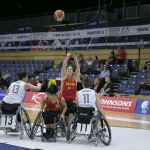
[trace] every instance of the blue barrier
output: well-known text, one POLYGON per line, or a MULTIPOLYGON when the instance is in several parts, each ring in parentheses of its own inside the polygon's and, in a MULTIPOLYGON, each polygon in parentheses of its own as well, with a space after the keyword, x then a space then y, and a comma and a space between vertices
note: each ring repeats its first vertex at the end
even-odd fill
POLYGON ((0 101, 3 100, 4 97, 7 91, 8 90, 0 90, 0 101))
POLYGON ((150 115, 150 100, 148 100, 138 99, 135 111, 136 114, 141 114, 150 115))

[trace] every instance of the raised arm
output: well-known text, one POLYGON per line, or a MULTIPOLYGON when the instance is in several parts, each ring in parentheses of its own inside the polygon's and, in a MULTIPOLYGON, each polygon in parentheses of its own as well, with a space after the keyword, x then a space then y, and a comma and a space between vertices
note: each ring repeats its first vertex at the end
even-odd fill
POLYGON ((68 58, 72 55, 69 53, 67 53, 67 56, 64 61, 62 66, 61 73, 61 81, 64 81, 67 77, 66 70, 66 66, 68 62, 68 58))
POLYGON ((76 69, 74 76, 74 77, 77 83, 80 73, 80 68, 79 64, 77 60, 77 57, 75 55, 73 56, 74 58, 76 69))
POLYGON ((35 86, 29 83, 25 83, 25 87, 24 88, 26 92, 29 88, 29 90, 40 91, 41 89, 42 84, 40 83, 37 84, 37 86, 35 86))

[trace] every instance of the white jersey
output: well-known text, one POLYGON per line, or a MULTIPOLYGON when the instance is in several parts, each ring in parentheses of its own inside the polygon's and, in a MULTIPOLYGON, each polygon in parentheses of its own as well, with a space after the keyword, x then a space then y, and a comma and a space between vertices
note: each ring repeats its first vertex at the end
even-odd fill
POLYGON ((24 90, 25 82, 24 82, 20 80, 15 82, 14 82, 10 85, 8 95, 6 95, 3 99, 3 101, 10 104, 17 103, 22 103, 22 101, 24 97, 26 91, 24 90))
POLYGON ((96 101, 95 91, 94 90, 87 88, 85 88, 81 90, 78 92, 78 102, 80 107, 94 107, 95 109, 95 111, 97 111, 96 104, 95 105, 96 101))

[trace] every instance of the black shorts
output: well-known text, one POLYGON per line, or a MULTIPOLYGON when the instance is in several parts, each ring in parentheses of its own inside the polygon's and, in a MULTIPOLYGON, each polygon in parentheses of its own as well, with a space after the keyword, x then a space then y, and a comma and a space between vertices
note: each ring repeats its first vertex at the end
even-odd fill
POLYGON ((72 101, 66 101, 67 106, 67 110, 65 114, 67 116, 69 116, 70 113, 73 114, 76 112, 76 103, 72 101))
MULTIPOLYGON (((15 104, 17 103, 11 104, 7 103, 3 101, 2 102, 1 104, 7 107, 8 106, 18 106, 18 107, 22 104, 15 104)), ((19 112, 18 111, 17 120, 19 122, 21 122, 21 117, 19 112)))
POLYGON ((54 120, 56 116, 57 118, 58 114, 57 113, 51 112, 45 111, 47 112, 43 112, 42 114, 44 121, 45 124, 54 124, 54 120))

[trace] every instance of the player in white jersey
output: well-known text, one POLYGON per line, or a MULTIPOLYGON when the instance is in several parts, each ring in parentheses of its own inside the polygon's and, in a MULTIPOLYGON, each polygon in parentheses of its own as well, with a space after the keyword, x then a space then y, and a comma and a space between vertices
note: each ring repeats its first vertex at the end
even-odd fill
POLYGON ((94 90, 90 89, 91 85, 91 80, 88 78, 84 78, 82 81, 82 83, 83 89, 79 91, 76 95, 76 104, 78 108, 78 106, 81 107, 94 107, 96 112, 97 110, 98 107, 98 110, 106 120, 107 120, 104 113, 103 108, 102 108, 99 96, 94 90), (97 109, 96 107, 97 105, 97 109))
POLYGON ((43 84, 39 83, 38 82, 37 86, 33 86, 33 85, 29 83, 25 83, 28 81, 28 74, 26 72, 22 71, 17 73, 18 77, 19 80, 15 82, 11 83, 10 87, 8 89, 4 98, 3 99, 2 104, 7 104, 5 105, 9 104, 8 105, 12 104, 16 105, 14 104, 21 104, 24 97, 25 93, 28 89, 36 91, 40 91, 41 89, 41 85, 43 84))

